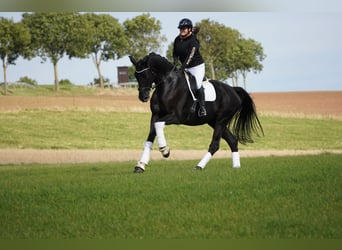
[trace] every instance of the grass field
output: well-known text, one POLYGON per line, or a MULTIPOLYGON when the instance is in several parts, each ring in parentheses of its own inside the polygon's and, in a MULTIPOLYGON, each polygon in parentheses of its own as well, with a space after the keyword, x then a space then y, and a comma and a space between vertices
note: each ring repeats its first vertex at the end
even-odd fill
MULTIPOLYGON (((148 133, 150 114, 142 112, 105 112, 69 111, 45 111, 30 110, 15 112, 0 112, 0 133, 2 137, 0 141, 0 148, 23 148, 46 149, 140 149, 148 133)), ((342 149, 342 120, 324 119, 317 119, 286 117, 260 116, 265 133, 264 137, 254 137, 256 143, 252 144, 242 145, 241 149, 328 149, 342 149)), ((185 126, 167 126, 165 130, 166 137, 171 147, 175 149, 207 149, 212 135, 212 129, 208 126, 189 127, 185 126)), ((222 140, 222 148, 229 148, 222 140)))
POLYGON ((148 174, 132 174, 132 163, 53 165, 0 166, 0 239, 35 239, 106 238, 129 239, 225 239, 240 238, 277 239, 326 239, 342 237, 342 194, 341 169, 342 155, 317 155, 312 156, 253 158, 242 159, 244 168, 234 169, 227 167, 225 159, 212 161, 204 171, 193 171, 194 161, 159 161, 153 163, 148 174))
MULTIPOLYGON (((195 239, 342 239, 342 184, 341 180, 342 154, 322 154, 309 156, 265 157, 241 158, 242 169, 232 169, 225 159, 213 159, 204 171, 194 171, 193 167, 198 161, 152 160, 145 174, 132 174, 133 167, 136 162, 121 162, 74 164, 44 164, 0 165, 0 239, 195 239)), ((140 149, 147 135, 150 116, 149 112, 127 112, 109 109, 80 109, 73 104, 67 108, 40 109, 43 102, 37 108, 27 109, 20 104, 20 96, 37 96, 34 90, 15 90, 18 97, 15 101, 21 109, 0 112, 0 149, 140 149)), ((271 149, 319 150, 342 149, 342 120, 326 117, 288 116, 271 112, 259 116, 265 132, 265 137, 255 137, 255 144, 240 145, 240 149, 256 150, 271 149)), ((193 149, 205 150, 210 142, 212 131, 209 127, 167 126, 165 132, 170 148, 182 150, 193 149)), ((59 96, 73 96, 73 90, 63 89, 59 96)), ((40 95, 54 95, 52 89, 42 88, 40 95)), ((92 90, 84 89, 81 95, 98 95, 92 90)), ((227 150, 227 146, 222 140, 221 148, 227 150)), ((6 104, 7 97, 0 100, 6 104)), ((113 102, 110 96, 106 101, 113 102)), ((101 99, 101 106, 106 99, 101 99)))
POLYGON ((55 86, 53 85, 35 85, 30 88, 18 86, 9 85, 8 90, 10 96, 20 96, 18 97, 27 96, 72 96, 76 95, 79 96, 92 95, 100 93, 102 90, 99 88, 94 88, 87 86, 65 85, 60 85, 60 91, 58 92, 55 91, 55 86))

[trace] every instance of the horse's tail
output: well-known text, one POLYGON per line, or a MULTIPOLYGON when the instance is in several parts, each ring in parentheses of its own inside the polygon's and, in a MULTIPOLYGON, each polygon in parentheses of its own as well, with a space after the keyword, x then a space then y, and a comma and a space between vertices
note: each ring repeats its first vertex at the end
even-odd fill
POLYGON ((235 135, 240 143, 244 144, 248 142, 252 143, 253 142, 251 134, 254 133, 259 136, 260 134, 264 135, 263 129, 257 115, 255 105, 251 97, 243 88, 239 87, 234 87, 234 89, 241 99, 241 107, 235 115, 233 121, 233 126, 232 131, 235 135))

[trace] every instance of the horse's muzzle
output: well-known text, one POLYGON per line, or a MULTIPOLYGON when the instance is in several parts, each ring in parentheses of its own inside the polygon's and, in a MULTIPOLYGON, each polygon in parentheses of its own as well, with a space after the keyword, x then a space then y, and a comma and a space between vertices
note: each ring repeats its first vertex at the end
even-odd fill
POLYGON ((148 102, 150 98, 150 92, 149 90, 145 90, 143 91, 139 91, 139 100, 143 102, 148 102))

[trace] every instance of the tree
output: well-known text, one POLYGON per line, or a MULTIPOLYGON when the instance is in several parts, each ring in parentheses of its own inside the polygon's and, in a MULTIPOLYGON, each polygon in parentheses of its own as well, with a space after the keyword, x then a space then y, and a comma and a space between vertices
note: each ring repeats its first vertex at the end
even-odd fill
POLYGON ((53 64, 54 72, 54 78, 55 90, 59 92, 59 85, 57 64, 60 59, 70 51, 74 51, 75 49, 71 34, 77 32, 79 14, 75 13, 57 12, 51 12, 47 13, 24 13, 22 22, 30 29, 31 39, 31 45, 36 55, 40 56, 44 62, 49 58, 53 64))
POLYGON ((229 70, 227 72, 230 78, 232 78, 232 86, 238 86, 238 80, 240 74, 243 78, 244 87, 246 90, 246 83, 247 73, 251 71, 255 73, 260 72, 264 66, 260 63, 265 57, 261 44, 252 39, 245 39, 242 36, 226 55, 225 57, 222 57, 222 60, 229 70))
POLYGON ((227 75, 227 67, 221 59, 234 47, 238 40, 241 35, 238 31, 225 26, 217 22, 206 19, 195 25, 200 27, 200 31, 197 36, 200 42, 201 48, 201 52, 204 59, 208 68, 212 79, 225 80, 227 75))
POLYGON ((82 39, 79 39, 78 54, 79 57, 86 57, 90 54, 92 58, 97 70, 101 88, 104 88, 104 84, 100 66, 102 61, 107 61, 111 59, 118 59, 122 57, 125 53, 127 49, 127 44, 128 42, 125 36, 124 30, 122 26, 117 19, 110 15, 106 14, 84 13, 81 18, 81 23, 83 28, 83 32, 79 31, 80 36, 82 36, 82 39))
POLYGON ((251 70, 255 73, 259 72, 263 69, 263 65, 261 63, 265 58, 266 56, 263 51, 261 44, 252 39, 241 39, 238 44, 240 49, 240 64, 238 68, 238 70, 241 74, 243 78, 244 88, 247 89, 246 83, 247 73, 251 71, 251 70))
POLYGON ((225 70, 228 77, 232 79, 232 86, 238 86, 238 78, 239 76, 238 71, 241 66, 241 46, 237 43, 227 51, 226 55, 221 58, 220 57, 221 65, 225 65, 225 70))
POLYGON ((4 93, 6 96, 8 91, 7 80, 7 66, 11 64, 15 64, 15 62, 20 55, 25 56, 29 56, 30 52, 29 48, 30 42, 30 35, 29 31, 26 26, 21 23, 16 23, 12 20, 0 17, 0 55, 2 62, 4 78, 4 93))
POLYGON ((129 54, 136 58, 142 58, 150 52, 157 52, 161 49, 161 44, 166 41, 166 37, 163 35, 161 35, 161 25, 160 21, 152 17, 148 14, 143 14, 138 16, 137 16, 130 20, 126 20, 123 24, 125 29, 125 33, 129 40, 129 44, 127 54, 129 54))

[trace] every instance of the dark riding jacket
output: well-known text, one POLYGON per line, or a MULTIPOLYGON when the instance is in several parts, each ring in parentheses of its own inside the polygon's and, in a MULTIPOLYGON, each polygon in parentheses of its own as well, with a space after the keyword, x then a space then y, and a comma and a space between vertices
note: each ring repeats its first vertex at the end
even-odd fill
POLYGON ((174 41, 173 52, 173 59, 175 64, 177 63, 179 59, 182 64, 183 69, 184 68, 190 68, 201 64, 205 62, 204 61, 199 51, 200 45, 198 40, 194 34, 192 34, 184 39, 183 39, 179 36, 176 37, 174 41))

